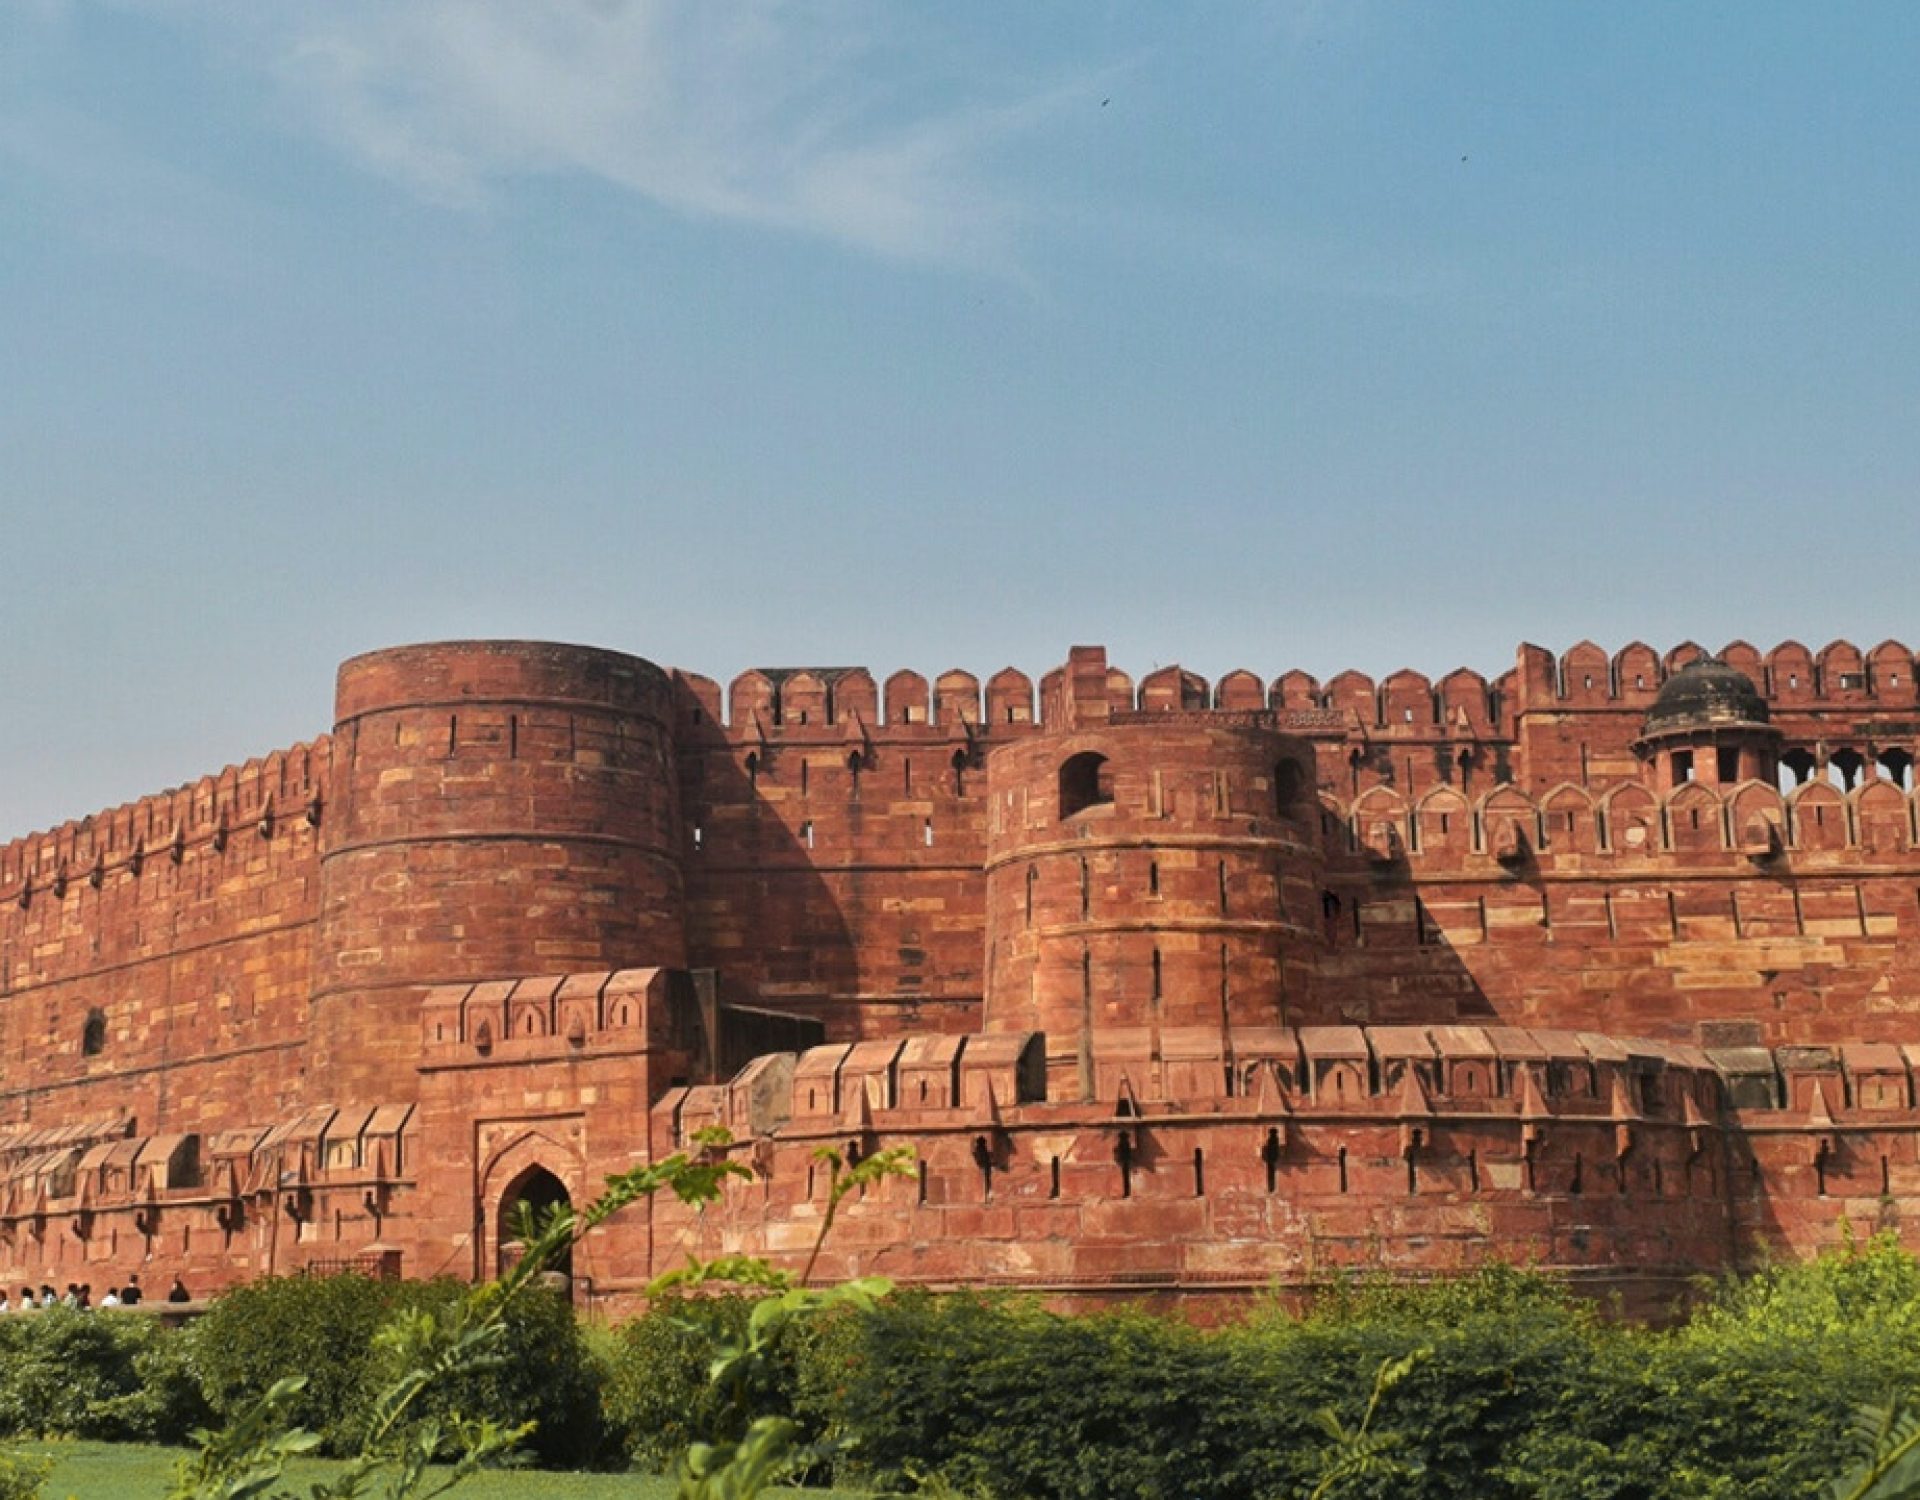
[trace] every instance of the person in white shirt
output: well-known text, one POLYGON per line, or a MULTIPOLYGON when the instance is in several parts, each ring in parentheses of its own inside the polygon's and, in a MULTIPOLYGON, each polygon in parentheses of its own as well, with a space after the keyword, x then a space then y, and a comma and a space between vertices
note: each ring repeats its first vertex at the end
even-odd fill
POLYGON ((103 1297, 100 1304, 103 1309, 120 1306, 120 1298, 116 1290, 110 1288, 103 1297))

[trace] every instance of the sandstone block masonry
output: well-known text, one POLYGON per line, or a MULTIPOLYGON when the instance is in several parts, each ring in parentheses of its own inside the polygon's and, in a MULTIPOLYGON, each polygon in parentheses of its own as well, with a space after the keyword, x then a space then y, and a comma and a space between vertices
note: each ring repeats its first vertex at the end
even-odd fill
POLYGON ((1529 645, 1502 676, 1199 676, 1171 667, 1135 681, 1084 646, 1042 679, 821 668, 748 671, 728 686, 607 650, 498 640, 403 647, 346 662, 328 736, 0 848, 0 1282, 184 1278, 201 1291, 256 1274, 339 1267, 484 1276, 511 1255, 510 1206, 590 1196, 600 1178, 726 1124, 757 1180, 705 1216, 660 1203, 596 1230, 571 1267, 580 1299, 614 1306, 690 1250, 805 1255, 825 1204, 814 1148, 915 1147, 919 1170, 852 1205, 826 1266, 940 1285, 1007 1284, 1070 1296, 1234 1294, 1361 1264, 1425 1275, 1500 1253, 1648 1302, 1700 1271, 1822 1244, 1841 1220, 1906 1231, 1920 1200, 1920 846, 1916 658, 1903 646, 1572 649, 1558 658, 1529 645))

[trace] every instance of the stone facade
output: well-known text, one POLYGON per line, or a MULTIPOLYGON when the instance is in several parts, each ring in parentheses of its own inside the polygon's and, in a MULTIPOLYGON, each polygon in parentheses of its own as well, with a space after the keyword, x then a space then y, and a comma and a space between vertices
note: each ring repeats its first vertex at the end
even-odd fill
POLYGON ((472 641, 378 652, 343 665, 330 736, 0 848, 0 1282, 186 1278, 197 1290, 264 1273, 346 1265, 482 1276, 508 1254, 502 1215, 519 1198, 589 1197, 601 1178, 725 1124, 757 1179, 702 1216, 661 1202, 596 1230, 573 1265, 580 1298, 614 1307, 691 1250, 806 1256, 825 1200, 814 1148, 915 1147, 920 1169, 850 1205, 821 1266, 936 1284, 1013 1284, 1067 1297, 1243 1292, 1361 1264, 1426 1275, 1502 1254, 1650 1303, 1699 1272, 1827 1242, 1839 1221, 1904 1229, 1920 1198, 1920 846, 1913 773, 1920 718, 1913 653, 1851 646, 1546 652, 1528 645, 1504 675, 1201 677, 1170 667, 1135 682, 1087 647, 1042 679, 815 668, 750 672, 721 687, 613 651, 472 641))

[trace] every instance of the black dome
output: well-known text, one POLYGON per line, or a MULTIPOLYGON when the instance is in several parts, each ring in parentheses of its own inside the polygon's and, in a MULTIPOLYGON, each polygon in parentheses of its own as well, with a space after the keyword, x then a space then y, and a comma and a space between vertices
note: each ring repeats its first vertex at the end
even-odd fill
POLYGON ((1662 685, 1646 717, 1642 734, 1725 724, 1767 724, 1769 717, 1768 705, 1750 678, 1720 659, 1698 658, 1678 670, 1662 685))

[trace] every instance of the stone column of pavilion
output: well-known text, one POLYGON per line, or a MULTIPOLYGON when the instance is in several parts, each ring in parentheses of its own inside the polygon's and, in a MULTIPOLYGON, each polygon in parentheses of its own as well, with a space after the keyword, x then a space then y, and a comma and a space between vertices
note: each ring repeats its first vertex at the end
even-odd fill
POLYGON ((1319 824, 1311 747, 1276 731, 1265 713, 1113 712, 1106 701, 1104 654, 1082 649, 1049 711, 1050 732, 998 748, 987 757, 989 846, 986 905, 987 965, 984 1030, 1046 1032, 1049 1099, 1091 1099, 1096 1049, 1122 1049, 1157 1069, 1166 1032, 1217 1029, 1230 1075, 1235 1028, 1276 1026, 1307 1018, 1313 954, 1321 944, 1319 824))
POLYGON ((478 641, 401 647, 352 658, 338 672, 332 803, 322 824, 320 919, 313 966, 311 1096, 346 1101, 413 1099, 419 1044, 418 998, 430 986, 569 972, 685 963, 684 908, 669 677, 652 663, 617 652, 545 643, 478 641))

